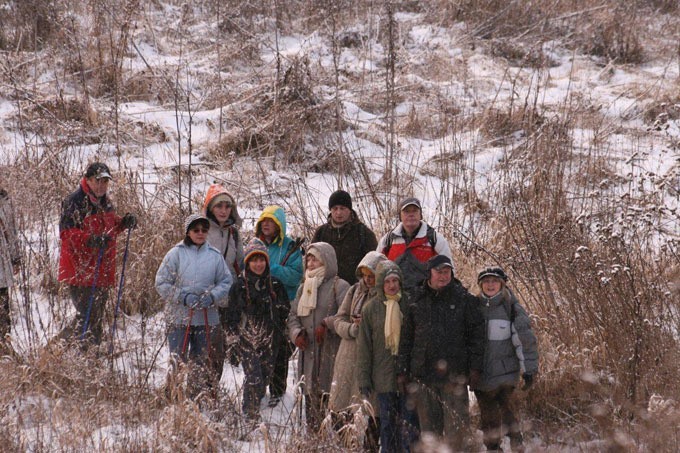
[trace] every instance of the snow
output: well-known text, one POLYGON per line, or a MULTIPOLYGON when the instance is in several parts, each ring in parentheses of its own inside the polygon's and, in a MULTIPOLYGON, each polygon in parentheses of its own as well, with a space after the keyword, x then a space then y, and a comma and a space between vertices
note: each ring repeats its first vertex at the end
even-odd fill
MULTIPOLYGON (((642 95, 678 82, 678 59, 650 61, 637 67, 603 65, 601 60, 567 51, 558 40, 543 43, 542 49, 557 65, 539 70, 511 67, 486 54, 463 47, 463 28, 446 29, 421 22, 423 14, 396 12, 395 18, 405 30, 403 51, 410 66, 427 65, 429 52, 441 52, 463 75, 446 73, 443 81, 413 73, 401 74, 398 83, 421 86, 470 113, 481 105, 503 108, 512 101, 520 104, 537 93, 539 108, 549 116, 572 102, 580 102, 604 117, 601 131, 579 126, 570 131, 575 147, 585 155, 596 146, 606 149, 618 175, 643 180, 641 187, 673 188, 660 194, 659 209, 678 209, 680 119, 667 120, 661 131, 644 130, 642 95)), ((126 151, 123 167, 143 174, 153 197, 156 186, 169 182, 161 171, 188 162, 189 136, 193 147, 201 151, 215 142, 215 125, 219 123, 220 109, 188 111, 182 104, 177 110, 145 102, 123 102, 117 107, 123 121, 158 125, 170 139, 164 143, 143 143, 126 151)), ((420 172, 427 162, 441 154, 463 152, 466 157, 463 166, 473 176, 472 187, 479 193, 487 192, 500 180, 499 168, 511 147, 492 147, 482 142, 477 130, 465 130, 430 140, 399 135, 398 171, 414 179, 411 187, 435 225, 441 220, 441 178, 420 172)), ((386 118, 384 112, 373 113, 362 108, 362 93, 342 89, 342 116, 352 127, 342 133, 344 147, 351 158, 364 160, 370 182, 376 183, 385 164, 386 118)), ((190 94, 193 106, 205 95, 200 75, 214 72, 214 62, 204 56, 205 47, 179 54, 170 42, 163 40, 153 43, 137 38, 134 54, 125 57, 123 67, 132 72, 148 70, 147 64, 162 71, 181 68, 180 88, 190 94)), ((338 174, 307 172, 280 168, 264 177, 266 187, 286 187, 285 191, 266 197, 264 201, 299 206, 313 222, 320 224, 326 216, 326 199, 338 186, 338 174)), ((313 66, 331 72, 332 51, 328 37, 318 29, 306 34, 275 35, 268 32, 260 42, 258 65, 263 65, 266 78, 271 76, 279 58, 286 64, 295 59, 308 58, 313 66)), ((61 311, 55 314, 48 301, 36 292, 29 313, 24 313, 13 328, 14 346, 22 353, 46 342, 74 312, 65 300, 61 311), (44 333, 39 339, 31 336, 35 331, 44 333)), ((375 77, 375 86, 366 88, 371 98, 373 88, 384 89, 383 70, 387 49, 374 37, 362 48, 341 48, 337 59, 343 77, 375 77)), ((17 102, 4 97, 0 98, 0 118, 4 119, 0 137, 0 163, 11 162, 39 137, 22 134, 16 126, 17 102)), ((161 314, 146 320, 146 350, 161 351, 151 377, 154 387, 163 385, 168 366, 168 352, 163 346, 165 326, 161 314)), ((295 360, 290 362, 288 393, 277 409, 262 408, 262 417, 268 426, 286 425, 295 404, 295 360)), ((92 434, 94 444, 109 447, 121 436, 143 436, 146 427, 139 427, 134 434, 118 425, 109 425, 92 434)), ((117 336, 117 345, 140 342, 142 319, 136 316, 121 318, 117 336)), ((74 147, 83 163, 97 156, 117 168, 117 161, 109 144, 74 147)), ((253 164, 244 159, 236 163, 237 170, 221 169, 196 177, 200 191, 214 178, 252 182, 251 176, 236 175, 239 165, 253 164)), ((226 391, 237 393, 242 384, 243 370, 226 365, 220 386, 226 391)), ((428 103, 410 94, 396 106, 395 114, 404 117, 428 103)), ((179 27, 179 8, 159 1, 162 10, 153 14, 153 19, 173 21, 171 27, 179 27)), ((356 208, 366 220, 378 214, 373 202, 356 192, 356 208)), ((35 83, 46 91, 60 80, 52 68, 36 74, 35 83)), ((252 228, 261 208, 259 203, 241 207, 246 231, 252 228)), ((56 227, 49 232, 50 254, 46 258, 56 266, 58 235, 56 227)), ((207 22, 193 25, 190 34, 211 36, 219 32, 207 22)), ((297 233, 302 222, 300 213, 288 212, 289 232, 297 233)), ((47 413, 54 402, 43 398, 24 400, 23 406, 42 406, 47 413)), ((124 371, 134 368, 130 358, 123 354, 116 360, 116 368, 124 371)), ((262 441, 240 443, 242 452, 262 448, 262 441)), ((601 191, 618 183, 613 177, 597 180, 601 191)), ((616 267, 600 274, 603 285, 610 281, 610 275, 624 270, 616 267)), ((593 373, 584 372, 581 379, 594 385, 600 378, 593 373)), ((515 144, 526 138, 524 131, 514 131, 509 139, 515 144)), ((573 447, 576 451, 602 448, 598 442, 573 447)), ((28 422, 25 436, 29 440, 45 433, 36 433, 28 422)), ((646 208, 629 206, 629 215, 644 214, 646 208)), ((537 439, 528 445, 537 452, 546 446, 537 439)), ((332 85, 319 87, 329 97, 336 93, 332 85)), ((238 100, 225 108, 241 109, 247 101, 238 100)), ((573 252, 576 259, 589 251, 581 245, 573 252)), ((242 90, 258 85, 244 76, 242 90)), ((33 231, 24 234, 29 243, 38 239, 33 231)), ((670 224, 671 235, 678 236, 678 224, 670 224)), ((362 35, 368 26, 364 24, 354 29, 362 35)), ((249 186, 240 193, 263 190, 249 186)), ((73 174, 81 170, 74 161, 73 174)), ((200 156, 193 155, 194 162, 201 162, 200 156)), ((239 72, 237 64, 230 71, 239 72)))

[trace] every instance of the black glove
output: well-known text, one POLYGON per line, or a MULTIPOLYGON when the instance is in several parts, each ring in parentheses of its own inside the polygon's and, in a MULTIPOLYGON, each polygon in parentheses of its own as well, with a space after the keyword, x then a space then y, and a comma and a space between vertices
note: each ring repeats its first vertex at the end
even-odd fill
POLYGON ((469 385, 472 390, 473 388, 473 390, 477 388, 481 382, 481 374, 480 370, 475 369, 471 369, 469 375, 468 385, 469 385))
POLYGON ((102 249, 107 247, 112 240, 111 236, 104 234, 100 235, 96 235, 92 234, 88 239, 85 245, 90 248, 102 249))
POLYGON ((135 215, 130 213, 126 213, 122 218, 121 223, 124 229, 132 229, 136 228, 137 224, 137 219, 135 215))
POLYGON ((371 388, 369 387, 361 387, 360 390, 360 392, 364 399, 368 399, 370 396, 371 392, 371 388))
POLYGON ((530 388, 533 385, 534 377, 532 374, 524 373, 522 376, 524 383, 522 390, 526 390, 530 388))
POLYGON ((234 351, 233 349, 229 354, 229 362, 232 367, 238 367, 240 364, 240 360, 238 352, 235 348, 234 351))

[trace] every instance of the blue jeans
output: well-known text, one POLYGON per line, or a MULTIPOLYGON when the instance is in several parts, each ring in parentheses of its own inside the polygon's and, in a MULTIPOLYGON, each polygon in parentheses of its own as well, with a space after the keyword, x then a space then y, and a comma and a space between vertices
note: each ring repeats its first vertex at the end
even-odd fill
POLYGON ((380 425, 380 449, 381 453, 397 453, 401 452, 401 443, 399 431, 400 420, 399 419, 399 398, 397 392, 389 392, 387 393, 378 393, 377 397, 379 409, 380 425))

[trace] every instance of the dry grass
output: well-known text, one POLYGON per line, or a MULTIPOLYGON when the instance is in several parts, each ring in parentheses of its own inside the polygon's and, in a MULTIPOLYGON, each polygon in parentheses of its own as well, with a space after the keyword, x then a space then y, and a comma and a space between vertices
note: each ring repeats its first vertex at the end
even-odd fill
MULTIPOLYGON (((496 80, 476 80, 466 64, 478 46, 503 68, 544 71, 553 64, 542 45, 556 39, 578 58, 605 65, 600 78, 612 77, 622 63, 631 67, 654 58, 674 42, 658 44, 652 22, 662 15, 672 31, 678 2, 663 0, 617 2, 612 0, 393 2, 404 15, 396 33, 395 92, 386 90, 385 65, 375 48, 387 46, 385 4, 361 1, 326 2, 320 7, 307 2, 221 1, 177 2, 87 1, 80 22, 66 18, 63 1, 15 2, 1 10, 2 92, 17 112, 5 124, 4 141, 15 131, 23 141, 2 157, 1 182, 14 200, 25 248, 17 310, 24 315, 36 303, 48 302, 54 323, 66 322, 68 299, 56 279, 57 227, 60 201, 78 184, 78 172, 94 157, 118 163, 112 193, 119 213, 137 212, 140 224, 131 237, 122 311, 149 320, 163 307, 151 283, 164 253, 176 242, 190 199, 196 208, 203 194, 194 188, 188 195, 188 179, 205 182, 216 178, 228 185, 250 215, 272 202, 284 203, 296 233, 310 236, 326 206, 305 172, 334 173, 338 185, 349 188, 364 220, 382 234, 395 223, 393 204, 406 193, 436 192, 437 208, 425 214, 451 241, 459 279, 473 287, 478 266, 494 261, 508 269, 512 284, 532 314, 541 349, 541 372, 534 391, 518 395, 524 417, 547 445, 594 441, 604 449, 664 451, 678 444, 678 337, 680 297, 677 216, 664 202, 678 194, 677 169, 642 170, 613 151, 612 135, 631 132, 625 118, 614 118, 587 92, 573 92, 561 108, 543 109, 541 87, 522 95, 522 76, 516 77, 509 100, 479 96, 474 92, 496 80), (141 101, 178 111, 224 109, 219 121, 206 120, 208 139, 198 145, 186 138, 178 148, 204 151, 202 164, 155 168, 152 180, 140 170, 127 170, 130 156, 154 160, 147 148, 154 144, 175 151, 177 131, 150 120, 120 118, 120 103, 141 101), (374 65, 367 71, 330 70, 304 54, 286 54, 277 69, 262 63, 261 52, 276 45, 272 35, 277 26, 280 36, 316 33, 339 53, 352 52, 374 65), (436 45, 408 61, 412 15, 460 34, 461 54, 455 57, 436 45), (385 115, 390 107, 409 102, 412 108, 396 120, 397 180, 386 184, 383 155, 389 129, 385 115), (136 52, 132 42, 164 52, 184 46, 172 64, 132 68, 121 63, 136 52), (370 125, 338 115, 335 93, 377 117, 370 125), (492 153, 498 158, 489 164, 487 184, 477 185, 476 161, 492 153), (438 90, 448 80, 468 98, 459 99, 438 90), (156 28, 145 25, 163 6, 167 23, 156 28), (340 143, 339 133, 363 139, 360 144, 340 143), (593 139, 577 143, 575 133, 591 130, 593 139), (436 146, 437 152, 417 148, 420 141, 436 146), (193 63, 206 55, 214 55, 204 67, 193 63)), ((0 441, 8 450, 231 451, 242 427, 236 395, 222 392, 216 401, 187 399, 181 383, 170 387, 171 399, 144 380, 158 366, 140 344, 127 344, 135 363, 130 370, 114 370, 105 356, 79 355, 71 349, 42 350, 48 327, 35 320, 30 332, 29 350, 19 358, 0 358, 0 441), (120 445, 106 445, 115 434, 120 445)), ((285 424, 261 435, 270 451, 329 451, 356 444, 360 423, 351 424, 340 437, 301 434, 295 412, 285 424)), ((680 116, 672 80, 630 115, 643 119, 648 135, 674 152, 678 145, 663 134, 680 116)), ((643 138, 630 154, 648 152, 643 138)), ((647 92, 641 87, 633 95, 642 100, 647 92)))

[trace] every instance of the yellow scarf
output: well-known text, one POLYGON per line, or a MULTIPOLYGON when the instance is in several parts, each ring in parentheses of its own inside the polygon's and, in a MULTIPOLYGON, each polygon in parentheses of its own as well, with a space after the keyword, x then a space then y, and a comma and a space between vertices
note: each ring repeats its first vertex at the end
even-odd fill
POLYGON ((386 299, 384 303, 386 306, 386 314, 384 330, 386 347, 391 350, 392 355, 397 355, 400 341, 400 333, 402 321, 402 314, 400 310, 399 304, 402 294, 400 292, 394 295, 386 295, 386 299))
POLYGON ((322 284, 325 273, 325 266, 323 266, 313 270, 307 270, 305 273, 305 278, 302 291, 298 305, 297 311, 297 315, 301 317, 307 316, 316 308, 317 302, 317 293, 318 287, 322 284))

